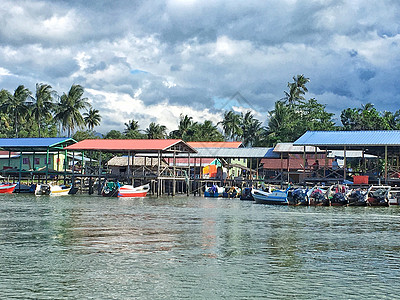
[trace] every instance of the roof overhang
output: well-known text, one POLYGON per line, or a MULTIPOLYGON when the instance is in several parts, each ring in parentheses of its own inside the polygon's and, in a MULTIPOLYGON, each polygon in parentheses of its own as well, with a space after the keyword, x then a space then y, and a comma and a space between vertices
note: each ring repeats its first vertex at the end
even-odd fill
POLYGON ((29 151, 31 152, 46 151, 50 150, 53 151, 58 150, 62 150, 66 147, 77 142, 71 138, 5 138, 0 140, 0 148, 7 151, 20 152, 25 152, 29 151))
POLYGON ((120 140, 106 139, 94 139, 90 140, 88 139, 66 147, 66 150, 81 151, 97 151, 117 153, 126 153, 130 152, 135 153, 159 153, 157 152, 166 153, 197 153, 197 151, 182 140, 172 139, 160 139, 156 140, 140 139, 124 139, 120 140))

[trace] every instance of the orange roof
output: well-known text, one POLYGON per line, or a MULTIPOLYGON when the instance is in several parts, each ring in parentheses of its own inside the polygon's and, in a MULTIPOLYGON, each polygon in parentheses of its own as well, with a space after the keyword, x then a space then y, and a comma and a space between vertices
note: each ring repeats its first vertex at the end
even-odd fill
POLYGON ((195 150, 180 139, 88 139, 79 142, 75 144, 69 146, 64 149, 69 150, 96 150, 100 151, 121 152, 133 151, 134 152, 154 152, 171 150, 172 147, 179 144, 184 148, 186 152, 196 153, 198 151, 195 150))
POLYGON ((234 141, 232 142, 187 142, 187 144, 194 148, 239 148, 241 145, 242 147, 242 142, 238 142, 234 141))

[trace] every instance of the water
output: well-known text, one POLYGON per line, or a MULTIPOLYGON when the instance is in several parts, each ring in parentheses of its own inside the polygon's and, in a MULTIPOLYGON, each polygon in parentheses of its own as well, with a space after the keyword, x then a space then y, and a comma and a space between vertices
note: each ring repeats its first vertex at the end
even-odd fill
POLYGON ((400 260, 400 208, 336 207, 284 207, 259 205, 247 201, 190 197, 130 199, 116 199, 91 196, 41 197, 22 195, 0 195, 0 299, 251 299, 258 298, 281 299, 388 299, 399 298, 400 260))

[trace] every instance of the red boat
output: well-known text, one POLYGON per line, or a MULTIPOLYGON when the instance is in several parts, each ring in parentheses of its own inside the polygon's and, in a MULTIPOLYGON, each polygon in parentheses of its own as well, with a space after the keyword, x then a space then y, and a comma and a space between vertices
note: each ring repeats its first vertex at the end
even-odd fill
POLYGON ((120 187, 119 188, 118 193, 118 197, 145 197, 150 188, 151 187, 147 184, 142 186, 136 187, 131 186, 133 185, 124 185, 120 187))
POLYGON ((11 193, 9 194, 13 193, 14 190, 17 184, 0 184, 0 193, 11 193))

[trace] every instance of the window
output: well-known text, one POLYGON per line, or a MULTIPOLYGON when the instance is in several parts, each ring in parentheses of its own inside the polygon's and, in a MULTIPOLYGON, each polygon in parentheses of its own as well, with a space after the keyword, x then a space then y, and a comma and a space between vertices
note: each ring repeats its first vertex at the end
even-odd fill
POLYGON ((29 164, 29 158, 23 158, 23 164, 29 164))
POLYGON ((34 161, 35 165, 39 165, 40 163, 40 158, 35 158, 34 161))
MULTIPOLYGON (((48 160, 48 164, 51 164, 51 159, 49 156, 48 160)), ((44 164, 46 164, 46 158, 44 158, 44 164)))

